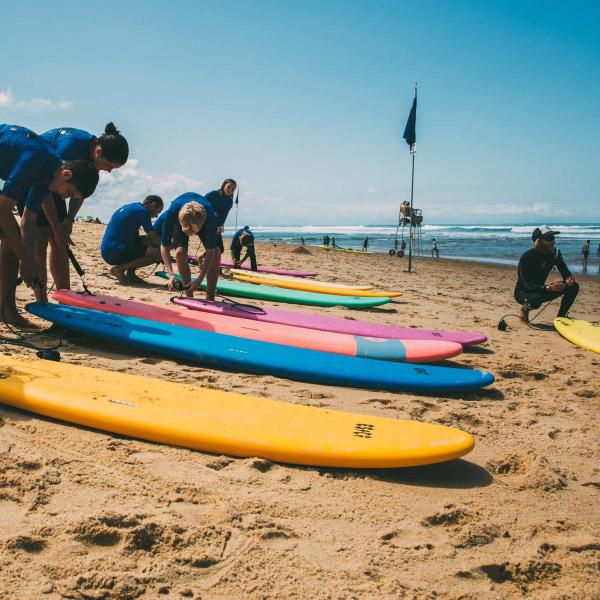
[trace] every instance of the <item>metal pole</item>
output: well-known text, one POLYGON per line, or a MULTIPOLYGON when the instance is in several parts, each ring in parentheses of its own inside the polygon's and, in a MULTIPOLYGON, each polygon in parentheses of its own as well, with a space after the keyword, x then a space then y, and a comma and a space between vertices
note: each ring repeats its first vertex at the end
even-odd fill
POLYGON ((408 271, 410 274, 412 267, 412 261, 413 239, 413 203, 414 181, 414 171, 415 155, 413 152, 412 157, 412 171, 411 186, 410 209, 410 213, 409 218, 410 218, 409 241, 409 252, 408 271))

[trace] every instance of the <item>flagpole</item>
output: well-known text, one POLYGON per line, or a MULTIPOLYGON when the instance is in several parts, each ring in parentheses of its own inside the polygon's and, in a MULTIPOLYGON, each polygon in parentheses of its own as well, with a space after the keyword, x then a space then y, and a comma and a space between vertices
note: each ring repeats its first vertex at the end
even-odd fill
POLYGON ((408 271, 410 274, 412 267, 412 262, 413 240, 413 204, 414 182, 415 153, 413 151, 412 156, 412 167, 411 186, 410 209, 410 213, 409 217, 410 221, 409 236, 409 250, 408 271))

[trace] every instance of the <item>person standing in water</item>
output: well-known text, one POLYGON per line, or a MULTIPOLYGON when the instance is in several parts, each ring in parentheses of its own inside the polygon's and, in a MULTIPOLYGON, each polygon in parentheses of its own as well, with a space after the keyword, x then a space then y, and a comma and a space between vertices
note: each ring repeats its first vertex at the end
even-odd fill
POLYGON ((524 323, 528 322, 530 308, 538 309, 543 303, 563 296, 557 316, 566 317, 579 292, 579 287, 564 261, 560 250, 555 247, 555 238, 560 232, 551 230, 547 225, 534 229, 532 236, 534 247, 523 254, 519 260, 518 271, 518 278, 514 293, 515 300, 522 306, 519 317, 524 323), (553 281, 546 285, 546 279, 555 266, 562 277, 562 281, 553 281))
POLYGON ((433 259, 434 255, 434 253, 436 258, 439 258, 439 252, 437 244, 436 238, 433 238, 432 241, 432 247, 431 254, 433 259))
POLYGON ((366 236, 363 242, 363 246, 362 250, 364 251, 368 251, 369 241, 368 236, 366 236))
POLYGON ((586 240, 582 247, 582 248, 581 252, 583 256, 582 267, 583 271, 587 271, 587 265, 590 252, 590 240, 586 240))
MULTIPOLYGON (((68 210, 64 199, 53 193, 53 201, 48 203, 38 215, 37 224, 38 228, 37 235, 36 258, 40 271, 40 277, 44 291, 47 285, 46 260, 48 245, 50 249, 49 256, 50 269, 56 289, 70 289, 70 277, 67 247, 75 219, 83 203, 83 197, 70 197, 68 210)), ((103 171, 110 172, 121 167, 127 162, 129 154, 129 144, 113 123, 109 122, 105 127, 104 133, 98 137, 84 130, 69 127, 53 129, 42 134, 40 138, 47 141, 61 160, 83 160, 90 161, 98 172, 103 171)))

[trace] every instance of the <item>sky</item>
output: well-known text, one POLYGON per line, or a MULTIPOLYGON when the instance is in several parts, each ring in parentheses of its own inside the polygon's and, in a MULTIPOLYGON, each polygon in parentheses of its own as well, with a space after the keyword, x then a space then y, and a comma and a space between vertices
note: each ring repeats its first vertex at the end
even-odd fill
POLYGON ((3 2, 0 44, 0 122, 24 125, 40 133, 51 128, 69 126, 100 134, 108 121, 114 121, 130 142, 130 161, 121 169, 102 175, 98 191, 84 203, 81 214, 99 215, 105 221, 116 208, 155 192, 168 203, 183 191, 206 193, 230 176, 240 183, 239 221, 253 225, 395 224, 399 203, 410 198, 411 158, 402 135, 412 102, 414 82, 418 82, 417 141, 414 206, 423 209, 426 223, 495 223, 600 222, 600 34, 600 2, 541 2, 333 0, 201 0, 170 2, 107 0, 100 3, 3 2))

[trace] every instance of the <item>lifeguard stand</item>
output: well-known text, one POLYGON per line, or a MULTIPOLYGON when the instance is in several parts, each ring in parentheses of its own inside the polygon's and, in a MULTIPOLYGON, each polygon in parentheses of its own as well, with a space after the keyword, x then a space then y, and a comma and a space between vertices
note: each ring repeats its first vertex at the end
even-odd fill
MULTIPOLYGON (((400 231, 400 249, 402 246, 402 242, 405 241, 405 229, 408 224, 410 231, 412 226, 413 236, 413 248, 416 255, 422 256, 422 227, 423 217, 422 210, 414 208, 411 210, 409 202, 405 201, 400 206, 398 225, 396 231, 392 248, 389 252, 390 257, 397 254, 400 258, 404 256, 404 252, 398 249, 398 239, 400 231)), ((410 234, 406 236, 408 238, 410 234)))

